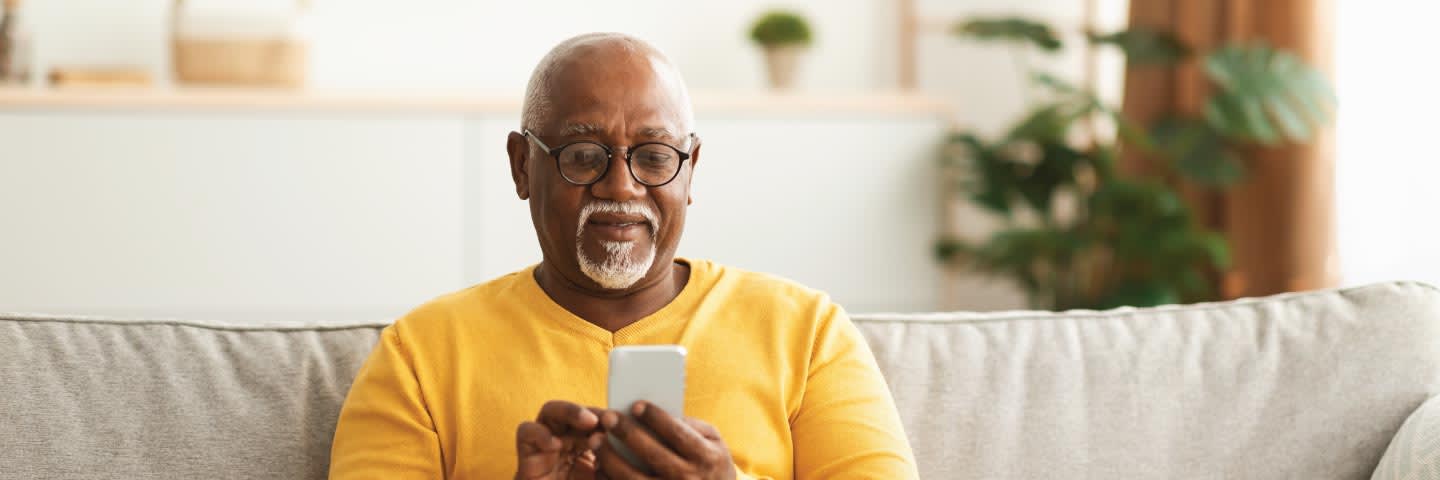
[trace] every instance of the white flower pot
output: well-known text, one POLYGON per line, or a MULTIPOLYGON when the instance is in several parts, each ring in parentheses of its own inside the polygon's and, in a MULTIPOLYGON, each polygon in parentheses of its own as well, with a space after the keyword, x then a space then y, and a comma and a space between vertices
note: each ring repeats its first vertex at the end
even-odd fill
POLYGON ((764 51, 770 87, 777 90, 787 90, 793 87, 800 59, 805 48, 801 46, 776 46, 772 47, 766 47, 764 51))

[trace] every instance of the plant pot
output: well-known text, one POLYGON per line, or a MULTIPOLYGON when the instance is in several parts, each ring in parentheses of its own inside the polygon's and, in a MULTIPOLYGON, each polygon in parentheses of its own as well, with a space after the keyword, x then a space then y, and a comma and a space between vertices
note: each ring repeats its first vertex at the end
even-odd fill
POLYGON ((802 46, 776 46, 764 48, 769 83, 772 89, 787 90, 793 86, 800 58, 804 50, 802 46))

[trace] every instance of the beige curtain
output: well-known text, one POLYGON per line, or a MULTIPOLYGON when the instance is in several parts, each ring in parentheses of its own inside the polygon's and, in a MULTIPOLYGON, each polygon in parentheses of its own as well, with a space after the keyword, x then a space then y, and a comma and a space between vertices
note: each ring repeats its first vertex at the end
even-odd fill
MULTIPOLYGON (((1334 225, 1334 138, 1329 128, 1309 144, 1257 149, 1247 152, 1249 176, 1245 182, 1219 194, 1197 190, 1184 192, 1205 224, 1226 234, 1232 245, 1233 268, 1216 280, 1226 297, 1250 296, 1334 286, 1338 281, 1334 225)), ((1130 24, 1172 30, 1198 51, 1204 52, 1226 42, 1262 39, 1279 48, 1288 49, 1325 72, 1333 72, 1333 24, 1334 0, 1131 0, 1130 24)), ((1176 68, 1136 67, 1127 72, 1124 99, 1125 114, 1138 121, 1150 121, 1170 111, 1198 112, 1209 92, 1198 62, 1192 61, 1176 68)), ((1123 167, 1132 173, 1145 174, 1149 170, 1144 158, 1125 158, 1123 167)))

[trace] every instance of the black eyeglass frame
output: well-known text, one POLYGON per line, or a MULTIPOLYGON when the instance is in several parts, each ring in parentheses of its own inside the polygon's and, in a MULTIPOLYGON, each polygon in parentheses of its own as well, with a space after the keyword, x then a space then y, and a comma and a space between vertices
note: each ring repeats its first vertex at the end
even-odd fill
MULTIPOLYGON (((588 186, 597 183, 605 178, 609 171, 615 152, 610 146, 599 142, 584 140, 577 141, 551 148, 536 135, 528 129, 522 129, 522 135, 533 141, 550 155, 555 162, 556 170, 568 183, 579 186, 588 186), (607 155, 604 167, 594 180, 585 183, 577 182, 565 175, 559 164, 560 155, 566 148, 581 144, 590 144, 598 146, 604 150, 607 155)), ((625 156, 626 168, 631 176, 636 182, 649 187, 661 187, 672 182, 683 168, 684 162, 688 161, 692 155, 688 152, 664 142, 645 142, 626 147, 625 156), (679 164, 670 177, 663 182, 655 184, 650 184, 639 178, 635 173, 631 162, 633 154, 638 148, 653 144, 666 147, 674 151, 677 155, 679 164)), ((687 149, 693 148, 698 138, 694 132, 687 135, 687 149)))

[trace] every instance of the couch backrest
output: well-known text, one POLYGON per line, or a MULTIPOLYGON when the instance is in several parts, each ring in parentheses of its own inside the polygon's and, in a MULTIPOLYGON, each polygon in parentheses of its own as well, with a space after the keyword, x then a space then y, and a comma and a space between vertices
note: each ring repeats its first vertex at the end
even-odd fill
POLYGON ((126 322, 98 319, 0 316, 0 478, 133 479, 249 478, 325 479, 335 420, 350 383, 378 337, 380 323, 333 327, 239 327, 163 321, 126 322))
POLYGON ((1049 313, 861 315, 854 318, 872 346, 896 398, 924 478, 1125 478, 1368 479, 1394 433, 1412 410, 1440 390, 1440 291, 1414 282, 1389 284, 1193 306, 1092 312, 1049 313))
MULTIPOLYGON (((1397 283, 1207 305, 1103 312, 881 315, 856 316, 891 384, 925 479, 976 478, 1366 478, 1407 413, 1440 390, 1440 291, 1417 283, 1397 283)), ((179 322, 0 316, 0 478, 324 478, 336 415, 353 377, 376 340, 382 322, 264 327, 179 322)))

